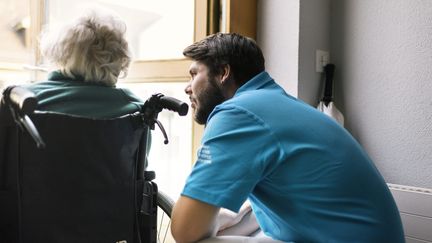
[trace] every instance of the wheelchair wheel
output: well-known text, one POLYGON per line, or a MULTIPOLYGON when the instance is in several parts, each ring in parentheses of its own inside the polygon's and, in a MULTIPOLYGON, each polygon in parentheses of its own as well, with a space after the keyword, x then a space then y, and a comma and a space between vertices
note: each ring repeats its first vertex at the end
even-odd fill
POLYGON ((157 238, 157 242, 175 243, 175 241, 172 236, 171 233, 170 226, 171 218, 170 220, 172 208, 174 204, 174 202, 169 196, 164 193, 160 191, 159 191, 157 196, 158 216, 157 238))

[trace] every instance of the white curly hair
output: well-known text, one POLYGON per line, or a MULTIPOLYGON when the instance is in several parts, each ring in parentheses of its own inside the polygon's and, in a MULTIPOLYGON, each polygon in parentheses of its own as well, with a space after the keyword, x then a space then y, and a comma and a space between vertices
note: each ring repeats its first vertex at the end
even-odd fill
POLYGON ((54 29, 43 31, 40 37, 40 46, 41 54, 52 64, 56 65, 64 76, 74 79, 80 78, 87 82, 91 82, 114 87, 121 73, 125 77, 131 60, 128 44, 125 38, 126 25, 118 16, 113 13, 96 9, 92 9, 70 23, 54 29))

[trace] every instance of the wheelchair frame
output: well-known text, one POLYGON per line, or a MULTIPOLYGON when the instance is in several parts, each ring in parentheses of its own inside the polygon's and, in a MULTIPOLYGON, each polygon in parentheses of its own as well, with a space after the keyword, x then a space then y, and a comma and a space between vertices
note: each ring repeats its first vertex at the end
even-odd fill
MULTIPOLYGON (((142 202, 139 208, 139 223, 140 227, 139 238, 139 243, 158 242, 159 235, 157 231, 157 206, 169 217, 171 217, 171 211, 174 203, 172 199, 162 192, 158 191, 157 185, 153 180, 155 177, 155 172, 146 170, 147 166, 147 158, 146 149, 141 149, 142 153, 138 166, 138 172, 137 179, 142 179, 144 182, 143 187, 142 202)), ((4 90, 2 101, 6 107, 8 107, 13 120, 22 130, 28 132, 35 142, 38 148, 44 148, 46 145, 29 116, 36 110, 38 102, 33 93, 23 87, 17 86, 10 86, 4 90)), ((168 138, 163 126, 157 119, 158 115, 163 109, 167 109, 176 112, 181 116, 187 115, 188 109, 188 105, 172 97, 165 96, 159 93, 153 95, 146 100, 139 113, 144 124, 148 130, 148 134, 155 129, 155 124, 159 127, 165 138, 164 144, 168 144, 168 138)))

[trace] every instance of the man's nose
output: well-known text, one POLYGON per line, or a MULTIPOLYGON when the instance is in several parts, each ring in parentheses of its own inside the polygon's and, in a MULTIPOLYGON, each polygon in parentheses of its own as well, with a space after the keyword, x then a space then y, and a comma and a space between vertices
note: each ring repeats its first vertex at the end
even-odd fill
POLYGON ((186 86, 184 90, 186 94, 191 94, 191 86, 190 81, 186 86))

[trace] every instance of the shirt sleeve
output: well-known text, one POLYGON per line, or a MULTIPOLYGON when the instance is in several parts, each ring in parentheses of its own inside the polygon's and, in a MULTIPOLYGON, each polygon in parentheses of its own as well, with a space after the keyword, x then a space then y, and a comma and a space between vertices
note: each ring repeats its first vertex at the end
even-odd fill
POLYGON ((231 107, 213 113, 205 129, 202 141, 201 147, 198 151, 197 160, 191 174, 188 178, 184 189, 182 195, 186 196, 220 207, 227 208, 233 211, 237 212, 255 186, 261 179, 266 170, 266 162, 269 157, 269 153, 274 153, 266 149, 266 144, 272 143, 269 131, 261 120, 247 111, 239 108, 231 107))

